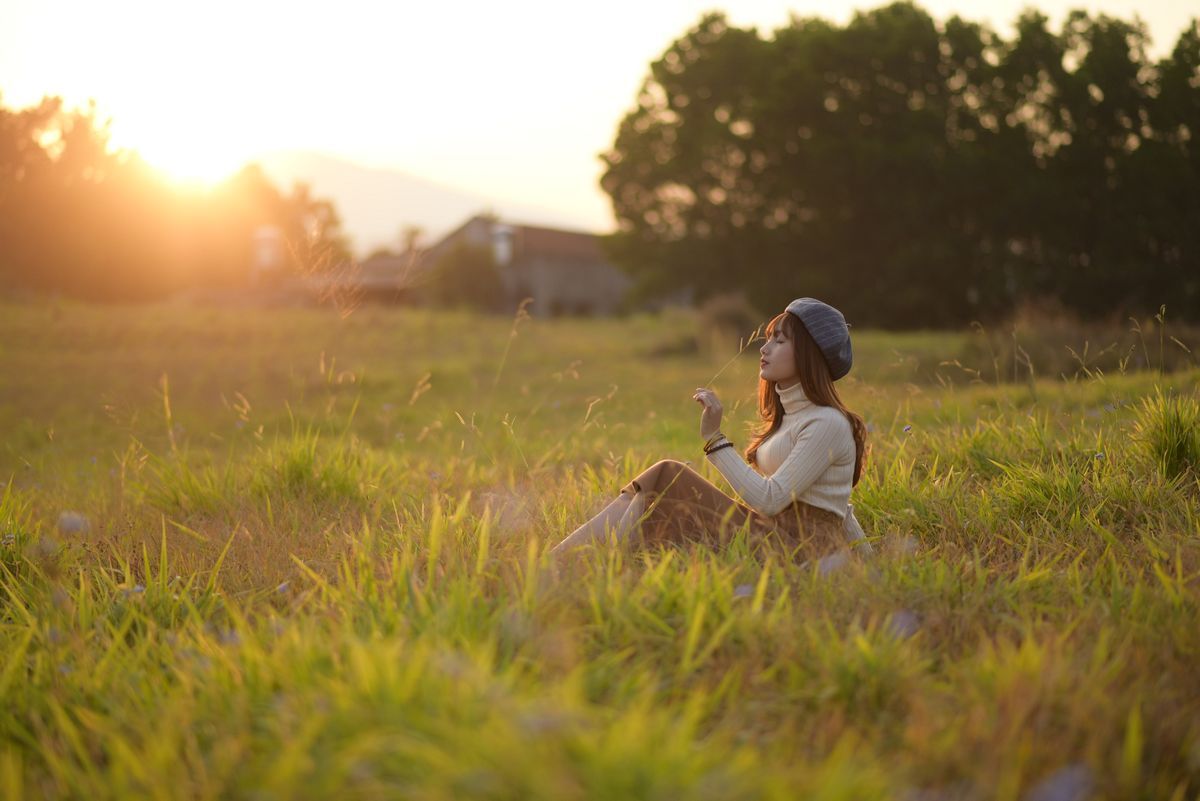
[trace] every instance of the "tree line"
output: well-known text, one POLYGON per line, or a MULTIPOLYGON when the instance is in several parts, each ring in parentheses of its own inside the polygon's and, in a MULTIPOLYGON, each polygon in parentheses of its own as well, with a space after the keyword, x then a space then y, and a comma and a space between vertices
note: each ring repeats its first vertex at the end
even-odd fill
POLYGON ((612 258, 631 272, 640 297, 691 285, 699 298, 739 290, 763 310, 799 295, 821 296, 864 324, 897 327, 958 325, 1003 317, 1025 300, 1050 298, 1085 318, 1152 311, 1167 302, 1177 316, 1200 320, 1200 27, 1194 19, 1164 59, 1147 57, 1148 35, 1143 23, 1072 11, 1057 34, 1038 11, 1023 12, 1010 39, 956 15, 940 25, 914 3, 900 2, 857 14, 845 27, 816 18, 796 18, 769 36, 731 25, 721 13, 708 14, 656 59, 604 162, 601 186, 610 195, 619 229, 605 240, 612 258))
POLYGON ((67 110, 60 98, 50 97, 27 109, 0 108, 0 287, 59 293, 92 300, 138 300, 156 298, 184 288, 239 288, 250 282, 255 231, 263 226, 275 226, 285 243, 284 262, 294 270, 315 270, 344 261, 350 255, 332 202, 313 197, 306 184, 296 184, 289 193, 282 192, 253 164, 211 189, 182 188, 171 184, 132 152, 112 149, 107 123, 98 119, 94 108, 67 110))

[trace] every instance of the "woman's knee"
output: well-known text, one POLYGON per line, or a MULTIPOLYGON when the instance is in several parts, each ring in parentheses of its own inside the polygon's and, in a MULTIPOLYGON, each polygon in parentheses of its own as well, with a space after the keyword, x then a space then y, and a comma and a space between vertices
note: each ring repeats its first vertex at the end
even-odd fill
POLYGON ((688 469, 687 465, 680 461, 672 459, 666 459, 656 462, 651 469, 657 469, 660 474, 673 475, 688 469))
POLYGON ((689 467, 677 460, 665 459, 655 463, 643 471, 626 485, 626 489, 631 487, 638 491, 660 491, 689 467))
POLYGON ((690 468, 680 461, 671 459, 657 461, 647 472, 657 478, 657 489, 661 490, 679 478, 681 474, 689 472, 690 468))

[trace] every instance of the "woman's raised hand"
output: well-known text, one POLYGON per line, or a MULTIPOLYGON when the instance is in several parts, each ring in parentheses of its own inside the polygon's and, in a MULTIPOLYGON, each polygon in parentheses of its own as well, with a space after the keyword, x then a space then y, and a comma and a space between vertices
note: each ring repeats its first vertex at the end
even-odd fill
POLYGON ((702 410, 700 428, 701 437, 707 440, 719 430, 723 411, 720 401, 712 390, 701 387, 696 390, 692 398, 702 405, 702 410))

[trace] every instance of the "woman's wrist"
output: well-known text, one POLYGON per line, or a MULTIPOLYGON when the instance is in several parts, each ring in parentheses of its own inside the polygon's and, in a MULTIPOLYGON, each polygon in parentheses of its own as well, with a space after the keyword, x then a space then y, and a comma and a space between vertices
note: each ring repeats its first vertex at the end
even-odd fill
POLYGON ((719 431, 707 441, 703 447, 704 452, 706 455, 711 453, 715 450, 723 447, 732 446, 733 443, 719 431))
POLYGON ((723 437, 724 437, 723 433, 719 429, 711 435, 705 440, 704 447, 707 447, 713 444, 723 437))

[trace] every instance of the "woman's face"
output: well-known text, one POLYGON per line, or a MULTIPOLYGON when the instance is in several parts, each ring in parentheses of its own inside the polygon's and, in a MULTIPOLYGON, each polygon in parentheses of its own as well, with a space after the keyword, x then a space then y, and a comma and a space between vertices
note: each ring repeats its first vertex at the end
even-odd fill
POLYGON ((798 375, 796 370, 794 348, 793 342, 779 326, 773 334, 767 337, 760 350, 760 378, 775 382, 785 388, 798 380, 798 375))

